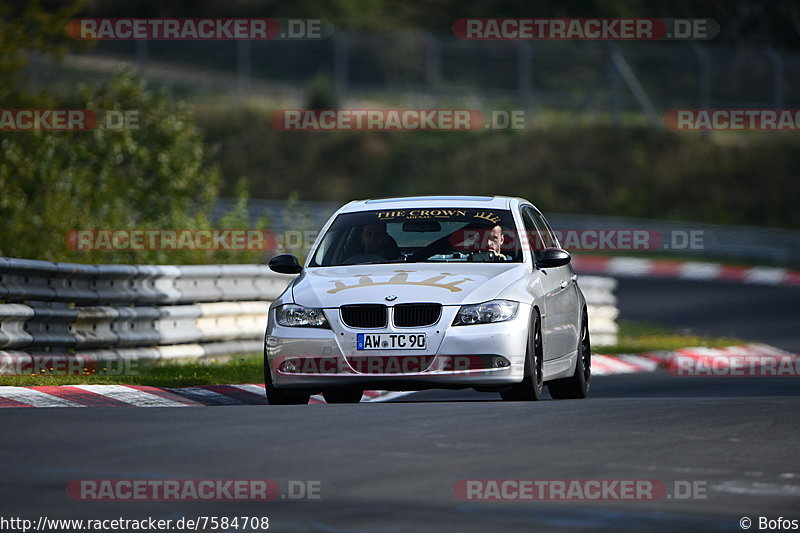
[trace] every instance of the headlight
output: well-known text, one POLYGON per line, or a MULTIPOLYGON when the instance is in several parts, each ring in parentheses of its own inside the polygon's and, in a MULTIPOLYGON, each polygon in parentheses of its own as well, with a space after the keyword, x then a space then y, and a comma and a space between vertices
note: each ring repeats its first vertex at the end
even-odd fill
POLYGON ((286 304, 276 309, 276 316, 278 324, 283 326, 312 327, 329 328, 328 322, 321 308, 309 308, 294 304, 286 304))
POLYGON ((510 320, 515 317, 519 306, 518 302, 506 300, 494 300, 479 304, 462 306, 456 316, 452 326, 499 322, 510 320))

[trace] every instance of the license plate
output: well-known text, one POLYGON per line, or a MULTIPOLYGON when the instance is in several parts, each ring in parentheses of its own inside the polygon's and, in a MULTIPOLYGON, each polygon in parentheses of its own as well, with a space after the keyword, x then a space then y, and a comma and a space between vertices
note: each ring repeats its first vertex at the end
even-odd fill
POLYGON ((427 345, 425 333, 401 334, 381 334, 357 333, 357 350, 419 350, 426 349, 427 345))

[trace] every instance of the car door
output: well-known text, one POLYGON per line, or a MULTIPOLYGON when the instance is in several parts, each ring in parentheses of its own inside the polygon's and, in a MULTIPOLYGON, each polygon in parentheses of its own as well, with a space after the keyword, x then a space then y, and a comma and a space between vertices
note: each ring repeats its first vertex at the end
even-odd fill
MULTIPOLYGON (((533 275, 538 277, 542 287, 544 301, 540 303, 544 354, 544 360, 556 359, 566 354, 566 346, 561 329, 564 311, 560 309, 559 299, 562 291, 558 269, 541 269, 534 265, 533 275)), ((527 241, 535 262, 538 262, 545 247, 542 232, 536 224, 533 209, 528 206, 523 206, 521 210, 527 236, 527 241)))
MULTIPOLYGON (((555 298, 555 306, 558 316, 557 320, 559 331, 559 343, 563 343, 563 354, 567 354, 577 349, 579 340, 581 313, 579 305, 580 301, 577 282, 577 276, 571 263, 569 263, 560 267, 549 269, 558 278, 560 290, 555 298)), ((545 247, 562 248, 545 217, 535 208, 531 208, 533 219, 541 230, 545 247)))

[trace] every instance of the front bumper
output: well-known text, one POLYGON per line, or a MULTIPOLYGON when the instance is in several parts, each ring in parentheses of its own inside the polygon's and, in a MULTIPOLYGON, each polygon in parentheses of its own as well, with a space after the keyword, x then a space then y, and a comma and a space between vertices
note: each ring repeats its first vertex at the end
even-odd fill
POLYGON ((332 329, 278 326, 271 309, 265 341, 265 364, 269 365, 273 385, 277 388, 319 389, 348 386, 388 390, 420 390, 430 388, 457 388, 505 386, 520 382, 523 378, 530 307, 521 303, 516 318, 505 322, 460 326, 450 326, 460 306, 444 306, 439 321, 432 326, 417 328, 396 328, 391 325, 378 329, 355 329, 342 324, 337 308, 324 310, 332 329), (355 348, 357 333, 425 333, 428 339, 427 350, 388 350, 360 351, 355 348))

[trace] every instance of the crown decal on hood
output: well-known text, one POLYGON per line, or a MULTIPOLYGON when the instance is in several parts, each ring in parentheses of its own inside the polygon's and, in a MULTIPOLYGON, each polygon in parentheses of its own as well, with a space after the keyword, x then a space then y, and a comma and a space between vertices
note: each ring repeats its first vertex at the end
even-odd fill
POLYGON ((372 274, 366 274, 358 275, 359 279, 357 284, 347 285, 340 280, 333 281, 335 287, 327 291, 330 295, 347 289, 391 285, 405 285, 426 286, 445 289, 455 293, 464 290, 456 285, 469 281, 474 281, 470 278, 463 278, 445 283, 441 282, 446 278, 455 275, 448 273, 440 273, 440 275, 417 281, 408 279, 408 274, 416 271, 397 270, 395 274, 389 279, 385 281, 373 281, 372 274))

